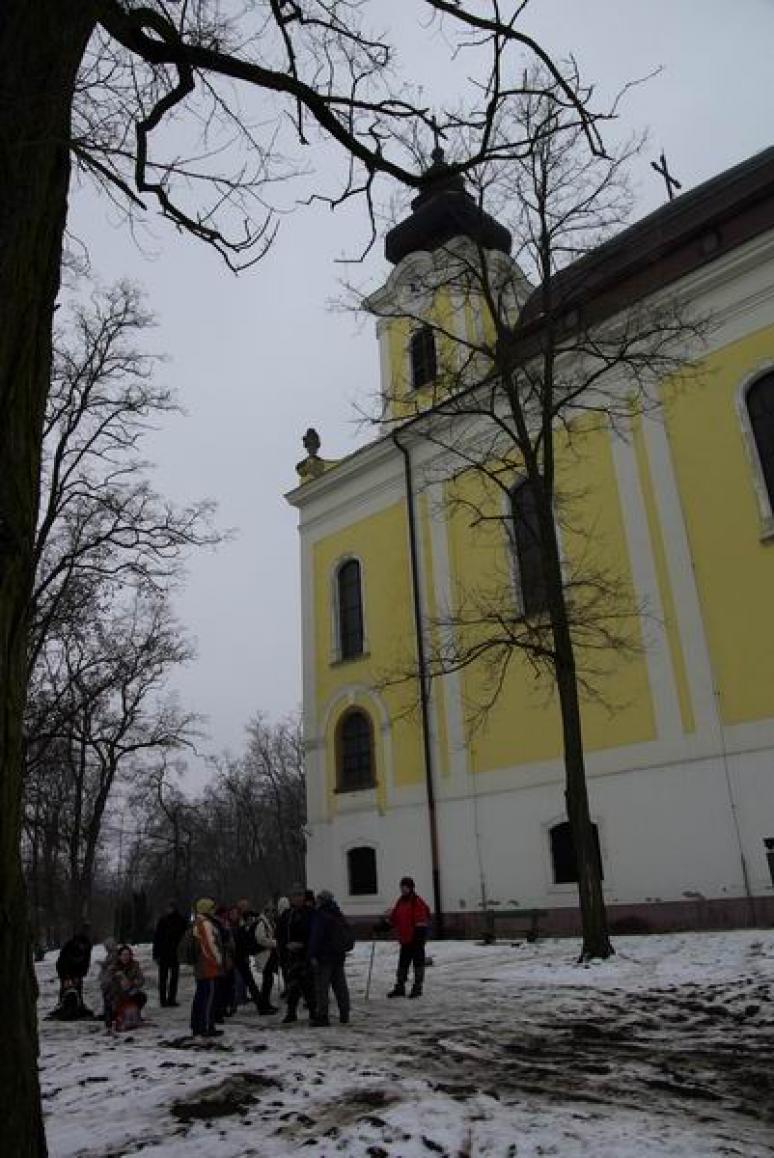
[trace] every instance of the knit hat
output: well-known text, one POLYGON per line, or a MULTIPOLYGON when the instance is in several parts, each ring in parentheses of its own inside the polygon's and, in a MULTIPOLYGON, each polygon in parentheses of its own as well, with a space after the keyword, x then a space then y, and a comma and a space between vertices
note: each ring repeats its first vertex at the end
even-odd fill
POLYGON ((195 913, 202 915, 212 915, 216 909, 215 902, 209 898, 202 898, 195 903, 195 913))
POLYGON ((409 876, 403 876, 400 881, 400 887, 406 886, 413 890, 415 889, 415 883, 414 879, 409 876))
POLYGON ((317 899, 320 904, 328 904, 334 901, 334 895, 330 890, 322 889, 317 893, 317 899))

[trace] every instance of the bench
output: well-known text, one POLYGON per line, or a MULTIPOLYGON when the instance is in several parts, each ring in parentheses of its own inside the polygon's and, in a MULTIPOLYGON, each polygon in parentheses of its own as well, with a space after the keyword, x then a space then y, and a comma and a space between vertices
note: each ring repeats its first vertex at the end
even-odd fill
POLYGON ((484 911, 485 927, 483 939, 485 944, 493 944, 497 941, 496 924, 497 920, 507 920, 511 922, 528 923, 529 927, 526 934, 526 939, 529 943, 533 943, 538 939, 540 920, 548 916, 548 910, 538 909, 514 909, 502 910, 488 909, 484 911))

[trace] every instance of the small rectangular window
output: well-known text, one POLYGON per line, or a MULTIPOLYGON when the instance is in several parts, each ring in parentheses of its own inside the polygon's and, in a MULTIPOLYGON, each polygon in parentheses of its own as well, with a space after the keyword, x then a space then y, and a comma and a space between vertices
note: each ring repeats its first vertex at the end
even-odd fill
POLYGON ((417 389, 434 381, 437 376, 437 366, 435 338, 432 328, 428 326, 424 326, 412 336, 410 344, 411 375, 413 388, 417 389))
POLYGON ((774 884, 774 837, 770 838, 764 838, 764 845, 766 852, 766 858, 773 886, 774 884))
MULTIPOLYGON (((555 884, 578 883, 577 857, 570 822, 566 821, 554 826, 549 832, 554 878, 555 884)), ((600 879, 604 877, 597 824, 592 824, 592 832, 598 864, 600 879)))
POLYGON ((349 886, 349 895, 373 895, 378 893, 377 880, 376 853, 374 848, 368 846, 350 849, 347 854, 349 886))

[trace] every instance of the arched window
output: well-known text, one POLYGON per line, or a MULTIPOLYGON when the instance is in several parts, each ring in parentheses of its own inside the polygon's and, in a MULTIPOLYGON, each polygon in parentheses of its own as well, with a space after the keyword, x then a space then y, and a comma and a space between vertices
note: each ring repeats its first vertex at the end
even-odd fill
POLYGON ((774 512, 774 373, 769 373, 753 383, 746 393, 746 405, 757 453, 770 507, 774 512))
POLYGON ((369 716, 364 711, 358 709, 347 712, 338 723, 336 751, 337 765, 337 787, 340 792, 356 791, 373 787, 375 782, 373 740, 373 731, 369 716))
POLYGON ((350 849, 347 853, 349 895, 353 896, 362 895, 373 895, 378 893, 376 854, 375 848, 364 846, 350 849))
POLYGON ((412 335, 410 343, 411 377, 412 386, 415 390, 434 381, 437 376, 437 366, 435 338, 432 328, 428 326, 423 326, 412 335))
MULTIPOLYGON (((577 860, 570 823, 566 821, 556 825, 549 830, 554 881, 558 884, 569 883, 577 883, 578 879, 577 860)), ((592 828, 599 868, 600 878, 604 878, 597 826, 593 823, 592 828)))
POLYGON ((363 613, 360 563, 355 559, 348 559, 338 570, 337 579, 338 642, 340 658, 345 659, 361 655, 363 651, 363 613))
POLYGON ((525 616, 539 614, 547 609, 547 596, 541 554, 537 515, 532 487, 525 481, 518 484, 511 492, 511 508, 513 537, 518 573, 522 610, 525 616))

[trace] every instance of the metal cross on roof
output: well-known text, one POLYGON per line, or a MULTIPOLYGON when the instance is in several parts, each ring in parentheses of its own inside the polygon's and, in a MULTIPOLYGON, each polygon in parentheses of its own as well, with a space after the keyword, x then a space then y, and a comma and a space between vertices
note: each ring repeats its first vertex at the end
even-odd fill
POLYGON ((663 149, 659 157, 660 165, 655 162, 651 162, 651 167, 662 176, 666 184, 668 196, 670 200, 674 199, 674 189, 678 190, 682 189, 682 183, 675 178, 669 173, 667 162, 663 149))
POLYGON ((429 119, 434 138, 434 147, 431 155, 433 160, 437 163, 443 160, 444 156, 441 140, 443 132, 439 127, 437 120, 434 114, 429 119))

